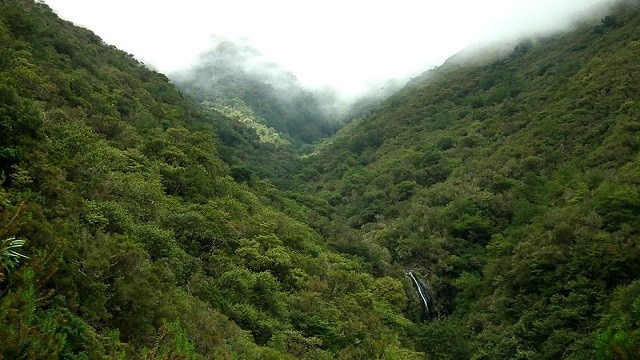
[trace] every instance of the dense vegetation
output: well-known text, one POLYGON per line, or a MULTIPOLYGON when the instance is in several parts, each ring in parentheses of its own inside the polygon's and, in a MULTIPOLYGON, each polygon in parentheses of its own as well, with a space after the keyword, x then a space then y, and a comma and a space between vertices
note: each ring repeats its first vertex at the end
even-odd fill
POLYGON ((171 74, 171 79, 182 91, 193 99, 206 113, 222 115, 212 117, 219 146, 219 154, 222 160, 231 165, 231 174, 237 181, 250 181, 254 177, 268 179, 280 187, 284 187, 284 180, 294 171, 297 161, 297 154, 309 151, 310 144, 335 132, 340 125, 334 106, 322 107, 318 99, 318 95, 302 88, 294 76, 277 65, 269 62, 256 50, 245 44, 239 44, 226 40, 218 39, 213 41, 212 49, 203 53, 190 68, 171 74))
POLYGON ((539 358, 551 359, 636 358, 640 353, 640 155, 640 66, 640 15, 636 2, 627 2, 597 24, 583 25, 571 33, 520 42, 511 55, 489 62, 473 61, 477 66, 453 61, 421 76, 371 114, 351 124, 304 162, 297 183, 304 192, 320 194, 333 209, 333 221, 358 230, 359 235, 335 244, 338 249, 376 263, 374 245, 388 249, 393 262, 422 275, 430 283, 437 318, 418 327, 414 338, 417 349, 434 358, 472 358, 476 359, 539 358))
MULTIPOLYGON (((0 358, 321 359, 498 359, 503 358, 632 359, 640 354, 640 65, 640 12, 637 0, 621 4, 597 24, 586 24, 569 33, 520 42, 512 53, 494 61, 450 62, 413 80, 408 86, 300 159, 288 142, 312 141, 330 133, 294 114, 279 131, 260 111, 320 109, 314 101, 286 107, 275 88, 225 61, 228 82, 198 83, 194 101, 184 97, 165 77, 146 68, 128 54, 107 45, 89 31, 58 19, 46 5, 28 0, 2 0, 0 8, 0 358), (405 270, 418 276, 430 301, 429 313, 424 312, 405 270)), ((270 121, 284 121, 274 112, 270 121)))
MULTIPOLYGON (((305 223, 308 209, 288 199, 270 183, 243 173, 246 163, 227 164, 218 157, 217 125, 230 122, 220 113, 191 104, 164 76, 149 70, 129 55, 105 44, 92 33, 57 18, 46 5, 26 0, 0 1, 0 158, 2 182, 0 201, 0 358, 227 358, 231 359, 334 358, 416 357, 403 336, 412 324, 401 314, 407 303, 403 282, 391 276, 374 276, 365 263, 327 249, 320 234, 305 223)), ((243 141, 256 135, 247 129, 234 134, 243 141)))

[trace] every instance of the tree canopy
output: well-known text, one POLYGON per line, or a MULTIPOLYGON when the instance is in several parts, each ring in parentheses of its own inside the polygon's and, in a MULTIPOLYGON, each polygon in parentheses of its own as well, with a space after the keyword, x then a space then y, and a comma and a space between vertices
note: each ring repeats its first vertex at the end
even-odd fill
POLYGON ((640 138, 640 67, 640 13, 638 1, 619 2, 600 22, 583 24, 570 32, 522 41, 510 53, 491 59, 452 60, 414 79, 404 88, 330 137, 305 146, 305 156, 291 142, 315 141, 334 132, 312 118, 319 107, 305 91, 284 102, 270 84, 249 78, 229 60, 207 65, 226 69, 229 77, 215 78, 217 86, 185 82, 183 88, 201 86, 187 95, 130 55, 106 44, 96 34, 59 19, 44 3, 27 0, 0 1, 0 321, 0 358, 319 359, 491 359, 502 358, 631 359, 640 352, 640 138), (425 316, 422 297, 429 300, 429 316, 425 316))

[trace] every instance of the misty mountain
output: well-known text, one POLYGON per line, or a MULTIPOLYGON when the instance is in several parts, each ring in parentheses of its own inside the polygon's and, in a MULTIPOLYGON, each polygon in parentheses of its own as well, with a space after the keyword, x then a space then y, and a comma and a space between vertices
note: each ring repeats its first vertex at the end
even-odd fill
MULTIPOLYGON (((505 53, 504 48, 462 55, 419 77, 367 115, 351 123, 304 161, 297 183, 301 192, 317 192, 332 208, 332 220, 324 232, 350 228, 357 234, 330 245, 375 265, 380 246, 388 251, 393 263, 422 276, 434 295, 430 309, 436 313, 431 321, 416 323, 415 347, 434 359, 505 359, 524 358, 547 359, 632 359, 640 355, 640 314, 635 307, 640 303, 640 115, 640 2, 628 1, 619 3, 610 14, 568 32, 522 40, 505 53)), ((421 300, 413 293, 414 305, 421 300)))
POLYGON ((254 49, 246 45, 237 44, 224 40, 219 40, 210 51, 204 53, 191 68, 172 75, 173 80, 182 90, 207 106, 214 108, 240 111, 257 123, 273 129, 278 133, 272 135, 296 142, 309 143, 332 134, 338 128, 328 112, 324 111, 315 95, 301 87, 293 75, 274 64, 267 61, 254 49))

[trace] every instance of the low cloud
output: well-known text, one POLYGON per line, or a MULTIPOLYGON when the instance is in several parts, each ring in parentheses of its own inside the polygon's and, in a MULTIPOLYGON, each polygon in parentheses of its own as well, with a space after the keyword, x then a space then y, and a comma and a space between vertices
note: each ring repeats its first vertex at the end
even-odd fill
POLYGON ((294 74, 301 84, 312 89, 332 88, 340 99, 353 99, 376 88, 389 79, 405 80, 443 62, 457 52, 474 44, 504 41, 527 35, 568 29, 576 20, 600 15, 614 0, 459 0, 433 1, 401 0, 390 2, 349 2, 333 0, 299 2, 290 0, 277 0, 266 2, 243 0, 223 2, 209 2, 194 0, 171 2, 114 0, 107 2, 100 0, 44 0, 61 16, 91 29, 107 41, 131 53, 163 72, 170 73, 188 67, 197 55, 211 46, 210 35, 215 34, 238 43, 243 39, 266 58, 294 74))

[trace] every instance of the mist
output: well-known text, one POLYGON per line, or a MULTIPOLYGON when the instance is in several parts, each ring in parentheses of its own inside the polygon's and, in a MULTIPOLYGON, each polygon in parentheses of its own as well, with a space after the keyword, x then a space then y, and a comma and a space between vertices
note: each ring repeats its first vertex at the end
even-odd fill
POLYGON ((241 77, 268 84, 281 93, 285 94, 292 91, 301 89, 294 74, 267 58, 246 41, 231 41, 218 36, 211 39, 211 48, 199 55, 188 68, 184 68, 167 74, 171 78, 180 83, 188 82, 194 86, 211 90, 224 81, 229 81, 231 77, 241 77))
POLYGON ((172 2, 114 0, 107 2, 100 0, 45 0, 61 17, 90 29, 107 42, 133 54, 137 58, 161 72, 169 74, 197 66, 201 54, 214 47, 220 38, 246 45, 259 53, 261 57, 292 74, 300 85, 317 93, 329 93, 342 103, 353 102, 364 94, 379 94, 389 79, 404 82, 428 69, 439 66, 454 54, 470 47, 505 42, 528 36, 567 30, 579 20, 602 17, 614 0, 489 0, 481 2, 468 0, 433 1, 428 2, 405 0, 362 3, 333 0, 302 2, 279 0, 264 2, 245 0, 230 2, 187 0, 172 2))
POLYGON ((191 67, 169 74, 170 79, 186 93, 208 108, 239 120, 263 135, 262 140, 270 139, 272 143, 290 142, 295 144, 309 143, 332 134, 339 127, 334 98, 329 100, 322 95, 322 102, 317 95, 300 85, 296 77, 284 68, 270 61, 254 48, 245 42, 234 42, 218 37, 213 42, 212 48, 201 54, 191 67))

